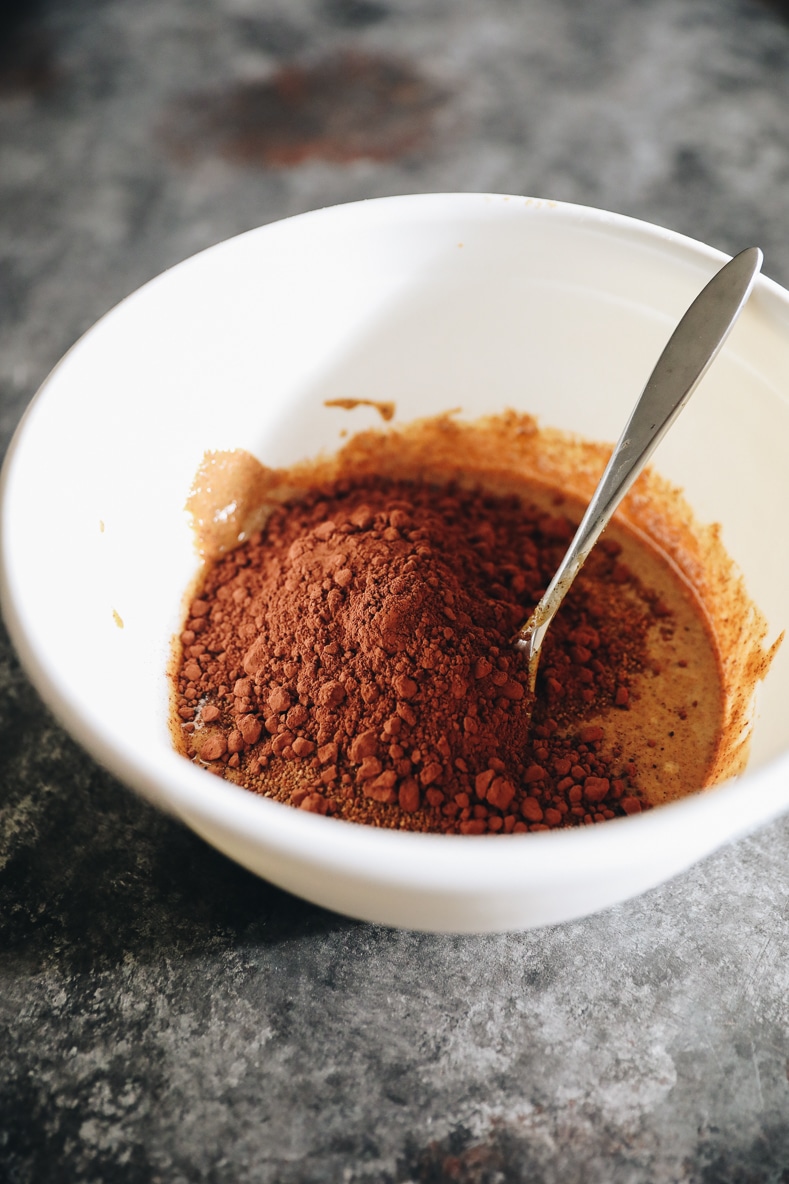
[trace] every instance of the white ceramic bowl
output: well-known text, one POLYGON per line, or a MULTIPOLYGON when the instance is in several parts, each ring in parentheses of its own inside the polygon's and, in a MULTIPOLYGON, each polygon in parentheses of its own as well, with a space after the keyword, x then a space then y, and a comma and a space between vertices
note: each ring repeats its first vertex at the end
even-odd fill
MULTIPOLYGON (((469 416, 513 406, 536 414, 542 423, 613 441, 675 322, 726 256, 674 233, 605 212, 519 197, 457 194, 398 197, 326 209, 269 225, 205 251, 152 281, 109 313, 74 346, 45 382, 20 426, 4 467, 2 497, 2 603, 14 641, 34 684, 66 727, 114 774, 248 868, 297 894, 343 913, 393 925, 464 933, 524 928, 584 915, 655 885, 727 841, 789 808, 789 644, 780 652, 761 690, 749 769, 740 780, 642 815, 571 831, 481 838, 384 832, 319 817, 256 797, 192 766, 170 747, 166 669, 184 590, 198 567, 184 501, 204 450, 243 447, 276 467, 340 444, 340 430, 381 423, 370 408, 348 414, 323 405, 332 396, 395 400, 400 421, 460 405, 469 416)), ((779 526, 789 501, 789 294, 761 278, 745 313, 699 391, 656 455, 655 468, 683 487, 700 520, 722 522, 724 540, 775 635, 789 623, 789 533, 779 526)))

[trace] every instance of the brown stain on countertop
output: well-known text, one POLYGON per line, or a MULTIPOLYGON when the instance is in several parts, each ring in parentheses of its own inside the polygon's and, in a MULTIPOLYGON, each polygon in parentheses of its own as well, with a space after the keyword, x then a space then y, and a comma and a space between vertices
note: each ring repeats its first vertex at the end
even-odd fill
POLYGON ((315 159, 342 164, 364 159, 382 162, 398 160, 426 149, 433 133, 434 116, 447 100, 448 92, 406 60, 390 55, 347 50, 327 56, 286 62, 268 79, 239 82, 224 90, 208 90, 180 98, 166 114, 162 128, 163 138, 173 155, 185 162, 204 155, 220 155, 240 165, 287 168, 315 159))

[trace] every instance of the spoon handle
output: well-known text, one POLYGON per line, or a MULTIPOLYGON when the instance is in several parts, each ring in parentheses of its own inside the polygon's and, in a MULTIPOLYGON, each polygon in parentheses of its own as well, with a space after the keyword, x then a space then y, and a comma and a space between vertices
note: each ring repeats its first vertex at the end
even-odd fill
POLYGON ((568 550, 546 592, 514 640, 517 647, 527 653, 532 690, 535 682, 540 649, 548 626, 597 539, 670 426, 681 411, 722 346, 746 302, 762 263, 762 252, 754 246, 739 253, 715 274, 684 314, 665 347, 621 435, 568 550))

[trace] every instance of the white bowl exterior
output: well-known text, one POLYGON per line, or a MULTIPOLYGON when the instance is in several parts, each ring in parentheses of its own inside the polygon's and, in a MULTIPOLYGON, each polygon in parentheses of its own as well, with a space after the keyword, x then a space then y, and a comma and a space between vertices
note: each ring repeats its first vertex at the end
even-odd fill
MULTIPOLYGON (((157 278, 104 317, 61 361, 33 402, 15 438, 3 471, 2 598, 11 633, 36 686, 68 727, 112 771, 240 862, 282 886, 341 912, 390 924, 467 932, 527 927, 582 915, 658 883, 725 841, 789 807, 786 705, 789 694, 789 647, 783 648, 761 690, 749 774, 737 782, 648 814, 574 832, 476 839, 386 833, 306 815, 235 789, 173 754, 167 723, 167 663, 185 589, 198 567, 184 501, 205 450, 243 447, 277 467, 341 444, 340 432, 381 422, 369 407, 349 413, 323 406, 332 397, 394 400, 399 422, 459 406, 470 417, 512 406, 594 439, 614 439, 678 317, 726 256, 667 231, 603 212, 531 199, 485 195, 421 195, 336 207, 276 223, 214 247, 157 278)), ((776 636, 789 617, 789 541, 774 522, 789 499, 789 295, 763 278, 726 346, 655 458, 656 468, 683 488, 701 520, 722 522, 724 539, 776 636)))

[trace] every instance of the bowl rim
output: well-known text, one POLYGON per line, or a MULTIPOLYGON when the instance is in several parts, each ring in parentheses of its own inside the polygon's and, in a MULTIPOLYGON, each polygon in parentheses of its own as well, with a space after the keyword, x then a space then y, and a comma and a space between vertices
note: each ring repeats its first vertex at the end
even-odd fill
MULTIPOLYGON (((259 226, 205 248, 156 276, 117 303, 80 336, 44 379, 13 434, 0 474, 0 603, 14 647, 33 685, 58 720, 91 756, 121 781, 199 830, 206 827, 253 843, 262 850, 310 863, 326 872, 448 891, 521 887, 567 881, 569 867, 579 879, 607 858, 617 867, 644 862, 645 847, 674 848, 677 859, 686 864, 789 809, 789 752, 779 755, 755 771, 641 814, 572 829, 512 835, 460 836, 381 829, 314 815, 254 794, 197 767, 175 751, 123 750, 75 708, 27 628, 6 545, 9 513, 8 487, 13 477, 30 418, 41 407, 54 378, 67 359, 110 319, 173 271, 193 266, 206 256, 229 248, 240 249, 248 238, 277 232, 282 225, 358 216, 385 224, 394 219, 445 215, 449 202, 455 214, 479 214, 482 208, 509 203, 615 233, 670 250, 685 262, 725 263, 728 255, 689 237, 642 220, 596 208, 546 199, 465 192, 412 194, 367 199, 311 210, 259 226), (749 810, 742 812, 742 796, 749 793, 749 810), (469 843, 474 843, 474 863, 468 863, 469 843)), ((789 313, 789 292, 762 274, 756 282, 759 290, 789 313)))

